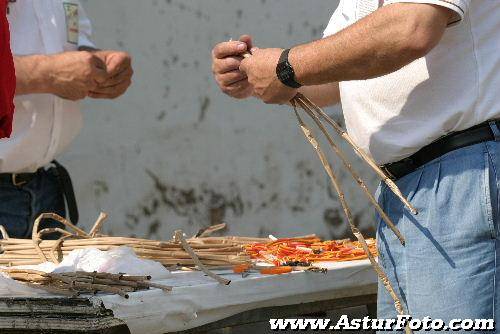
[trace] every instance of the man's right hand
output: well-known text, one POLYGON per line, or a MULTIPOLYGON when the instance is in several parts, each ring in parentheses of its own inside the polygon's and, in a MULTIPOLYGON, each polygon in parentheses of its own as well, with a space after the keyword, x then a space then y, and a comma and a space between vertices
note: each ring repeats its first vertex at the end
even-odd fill
POLYGON ((48 56, 50 69, 48 73, 48 90, 53 94, 65 99, 74 100, 79 100, 85 98, 89 93, 97 88, 99 84, 105 82, 107 79, 106 64, 98 57, 91 52, 83 51, 76 51, 72 52, 66 52, 48 56))
POLYGON ((252 46, 252 41, 251 36, 244 35, 240 37, 239 41, 232 41, 220 43, 215 46, 212 52, 212 58, 213 62, 212 69, 215 79, 222 92, 234 98, 241 99, 247 98, 253 95, 253 88, 249 83, 245 74, 239 70, 240 64, 243 58, 241 55, 246 52, 251 50, 252 46))

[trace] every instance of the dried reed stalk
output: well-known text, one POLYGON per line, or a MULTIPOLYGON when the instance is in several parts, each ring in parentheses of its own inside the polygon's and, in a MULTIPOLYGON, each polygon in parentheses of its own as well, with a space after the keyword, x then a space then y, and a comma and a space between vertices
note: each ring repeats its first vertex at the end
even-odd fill
POLYGON ((101 229, 103 224, 108 217, 107 213, 101 212, 98 218, 93 226, 90 231, 89 234, 92 238, 96 236, 96 234, 100 232, 101 229))
POLYGON ((192 259, 200 270, 202 271, 208 276, 216 280, 220 283, 225 285, 229 285, 231 281, 224 278, 212 272, 207 268, 205 266, 200 260, 197 255, 190 246, 184 237, 184 233, 180 230, 175 231, 174 240, 180 243, 188 254, 190 255, 192 259))
POLYGON ((226 223, 222 223, 220 224, 212 225, 206 228, 200 229, 195 236, 195 238, 198 238, 207 237, 218 231, 225 229, 226 229, 227 225, 226 223))
MULTIPOLYGON (((413 214, 418 214, 417 209, 408 201, 394 181, 390 179, 371 157, 362 150, 350 137, 347 132, 330 117, 319 107, 309 99, 301 93, 297 93, 290 103, 294 106, 301 101, 309 105, 309 107, 317 111, 319 115, 327 121, 334 129, 353 149, 381 179, 389 188, 402 202, 413 214)), ((251 57, 251 53, 245 52, 241 55, 245 58, 251 57)))
POLYGON ((368 189, 367 186, 348 161, 343 152, 335 143, 333 139, 324 126, 317 115, 311 110, 305 102, 303 102, 301 98, 296 98, 297 102, 302 108, 316 124, 322 132, 326 138, 331 147, 340 159, 345 167, 353 178, 358 184, 384 221, 388 226, 395 234, 400 241, 401 245, 405 245, 405 240, 403 236, 399 230, 394 224, 381 207, 368 189))
MULTIPOLYGON (((360 231, 354 223, 351 211, 345 199, 345 195, 335 174, 327 158, 313 133, 303 121, 299 114, 295 103, 292 102, 296 116, 302 131, 305 137, 315 150, 323 166, 329 177, 331 182, 337 193, 342 207, 345 213, 347 220, 352 232, 360 243, 377 275, 392 298, 397 312, 401 315, 405 315, 405 313, 401 301, 393 288, 387 276, 370 251, 365 239, 360 231)), ((406 327, 406 332, 411 333, 410 327, 406 327)))
POLYGON ((390 179, 371 157, 364 152, 350 137, 347 132, 343 130, 341 126, 336 123, 330 116, 305 96, 299 93, 294 99, 293 101, 306 103, 310 108, 316 110, 319 115, 329 123, 332 127, 354 150, 382 180, 389 188, 401 201, 413 214, 418 214, 417 209, 408 201, 394 181, 390 179))

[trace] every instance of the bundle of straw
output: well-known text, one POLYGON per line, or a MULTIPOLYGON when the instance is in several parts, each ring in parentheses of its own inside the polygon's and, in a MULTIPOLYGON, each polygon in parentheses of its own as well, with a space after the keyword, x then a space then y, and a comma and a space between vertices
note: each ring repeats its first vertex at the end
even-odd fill
POLYGON ((235 237, 209 237, 184 239, 184 244, 179 236, 183 236, 182 232, 176 234, 177 240, 163 241, 123 237, 111 237, 98 234, 105 217, 102 213, 89 234, 72 224, 67 220, 55 214, 47 213, 41 215, 35 222, 33 230, 32 239, 21 239, 9 238, 5 230, 1 229, 4 238, 0 242, 0 266, 6 266, 35 265, 49 261, 58 264, 69 252, 79 249, 94 248, 105 251, 124 246, 132 248, 138 257, 157 261, 166 266, 194 267, 199 265, 197 261, 208 267, 230 266, 250 262, 250 257, 245 253, 243 245, 255 242, 264 242, 270 239, 235 237), (69 230, 54 228, 38 230, 39 224, 44 219, 54 219, 65 225, 69 230), (55 232, 63 234, 59 240, 42 240, 43 235, 55 232), (193 251, 196 258, 193 258, 193 251))

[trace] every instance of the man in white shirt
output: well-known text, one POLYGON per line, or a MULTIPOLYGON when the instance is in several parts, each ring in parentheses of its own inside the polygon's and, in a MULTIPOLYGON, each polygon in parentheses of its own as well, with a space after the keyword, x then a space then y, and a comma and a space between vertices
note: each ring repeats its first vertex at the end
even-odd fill
MULTIPOLYGON (((65 198, 70 218, 75 224, 79 218, 69 175, 65 169, 54 161, 69 145, 81 129, 82 118, 78 101, 86 97, 111 99, 122 95, 131 84, 132 70, 130 56, 125 52, 109 50, 97 50, 91 40, 91 25, 79 1, 45 0, 20 0, 9 3, 8 19, 10 24, 12 48, 15 63, 17 82, 13 130, 11 138, 0 140, 0 224, 5 226, 11 237, 30 237, 34 219, 41 213, 53 212, 65 217, 65 198)), ((59 226, 54 221, 46 221, 41 228, 59 226)))
MULTIPOLYGON (((406 237, 407 244, 403 247, 383 222, 379 221, 378 233, 379 259, 404 304, 405 310, 415 318, 470 319, 486 318, 500 321, 500 294, 497 289, 499 244, 498 235, 500 144, 500 101, 497 96, 500 85, 500 1, 478 0, 341 0, 326 29, 324 39, 293 47, 289 50, 252 48, 251 38, 245 35, 238 41, 221 43, 213 49, 213 71, 217 82, 225 93, 236 98, 255 96, 267 103, 286 103, 299 91, 321 105, 330 105, 341 101, 348 132, 358 145, 371 155, 396 182, 420 212, 413 216, 384 185, 379 188, 379 202, 406 237), (239 55, 248 50, 252 50, 252 57, 244 59, 239 55)), ((396 317, 396 311, 388 294, 382 287, 379 291, 378 317, 396 317)))

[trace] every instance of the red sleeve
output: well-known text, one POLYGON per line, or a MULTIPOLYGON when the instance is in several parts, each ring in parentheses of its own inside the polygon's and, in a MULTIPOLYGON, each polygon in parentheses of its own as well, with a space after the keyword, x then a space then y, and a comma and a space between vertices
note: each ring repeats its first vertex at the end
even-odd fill
POLYGON ((10 36, 9 27, 7 19, 7 0, 0 0, 0 138, 9 137, 12 131, 12 125, 14 109, 14 105, 13 101, 14 97, 16 84, 14 64, 10 48, 10 36))

